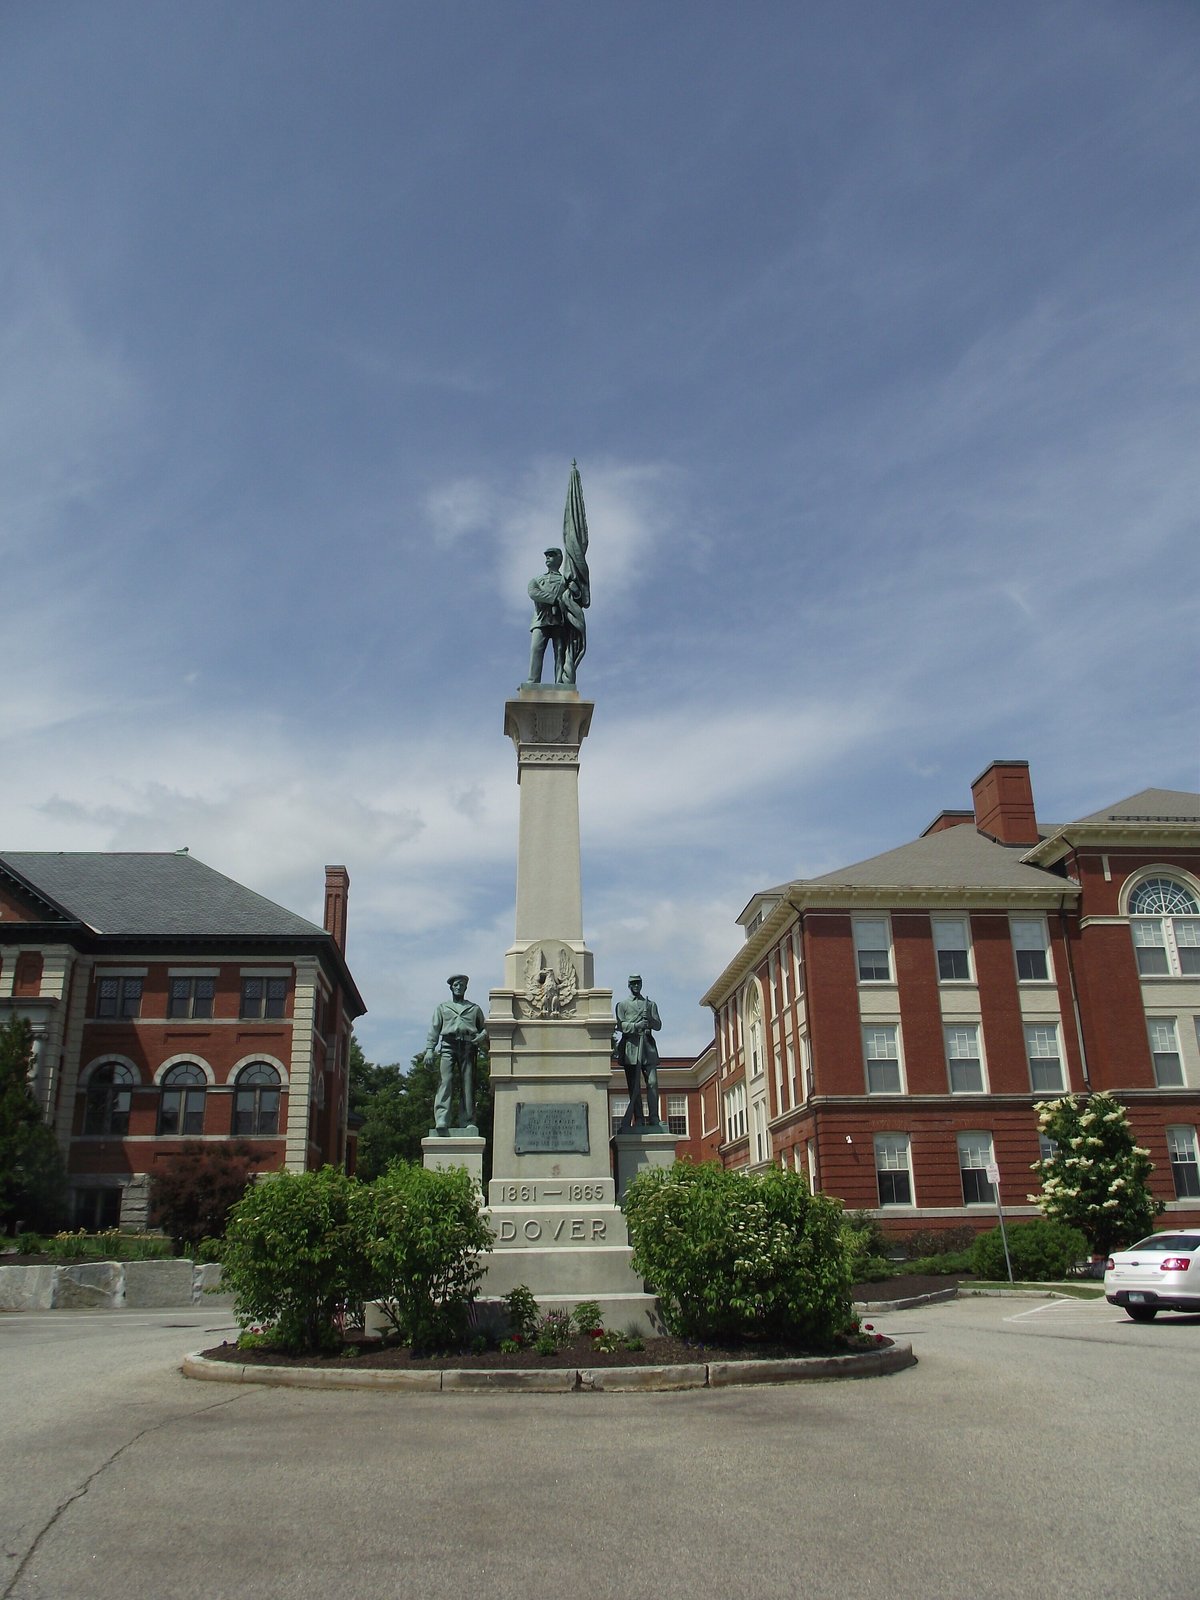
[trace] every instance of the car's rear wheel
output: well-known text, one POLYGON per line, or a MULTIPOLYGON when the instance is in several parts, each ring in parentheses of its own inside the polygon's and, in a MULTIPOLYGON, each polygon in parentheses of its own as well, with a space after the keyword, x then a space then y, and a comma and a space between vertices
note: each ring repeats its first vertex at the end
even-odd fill
POLYGON ((1151 1322, 1157 1314, 1158 1307, 1143 1305, 1126 1305, 1125 1309, 1128 1317, 1136 1322, 1151 1322))

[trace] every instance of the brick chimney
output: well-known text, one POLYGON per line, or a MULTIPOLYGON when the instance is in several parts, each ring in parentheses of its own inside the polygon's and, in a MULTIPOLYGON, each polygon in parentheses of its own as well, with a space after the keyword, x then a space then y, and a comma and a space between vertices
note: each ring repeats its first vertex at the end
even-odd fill
POLYGON ((1033 845, 1039 840, 1028 762, 1016 760, 998 760, 992 762, 971 785, 976 829, 1005 845, 1033 845))
POLYGON ((346 930, 348 897, 350 882, 348 870, 344 865, 327 865, 325 869, 325 886, 324 927, 332 936, 340 952, 344 955, 346 947, 346 930))

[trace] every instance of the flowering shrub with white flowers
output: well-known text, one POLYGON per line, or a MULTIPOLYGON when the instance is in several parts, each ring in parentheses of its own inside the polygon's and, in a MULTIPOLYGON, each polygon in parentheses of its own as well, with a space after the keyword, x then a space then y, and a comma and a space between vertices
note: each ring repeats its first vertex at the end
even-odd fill
POLYGON ((1031 1167, 1041 1182, 1041 1192, 1028 1197, 1047 1217, 1067 1224, 1085 1233, 1094 1253, 1103 1255, 1152 1231, 1155 1217, 1164 1210, 1163 1203, 1151 1194, 1148 1180, 1153 1167, 1148 1150, 1135 1144, 1124 1107, 1110 1095, 1096 1092, 1090 1096, 1068 1096, 1036 1105, 1040 1131, 1057 1146, 1052 1154, 1031 1167))
POLYGON ((630 1184, 623 1201, 635 1267, 657 1293, 665 1326, 678 1336, 709 1342, 758 1336, 824 1347, 848 1329, 851 1323, 850 1274, 840 1233, 841 1203, 821 1195, 811 1195, 803 1177, 777 1169, 756 1173, 724 1170, 716 1163, 676 1163, 671 1168, 644 1171, 630 1184))

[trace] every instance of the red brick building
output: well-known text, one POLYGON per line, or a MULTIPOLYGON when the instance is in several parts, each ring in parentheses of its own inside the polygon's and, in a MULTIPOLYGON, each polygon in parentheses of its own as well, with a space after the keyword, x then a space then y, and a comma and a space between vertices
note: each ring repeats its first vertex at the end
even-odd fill
POLYGON ((728 1165, 791 1166, 849 1207, 872 1210, 891 1231, 995 1222, 995 1193, 987 1169, 997 1167, 1005 1212, 1033 1214, 1031 1165, 1040 1155, 1035 1103, 1067 1092, 1110 1091, 1118 1095, 1155 1164, 1154 1185, 1175 1221, 1200 1221, 1200 795, 1152 788, 1067 825, 1038 825, 1027 762, 998 760, 974 782, 972 810, 942 812, 916 841, 839 871, 759 892, 741 914, 746 943, 702 999, 715 1013, 714 1087, 721 1100, 720 1158, 728 1165))
POLYGON ((302 1170, 347 1160, 347 1069, 352 1022, 366 1010, 344 960, 349 876, 344 867, 327 867, 324 928, 303 919, 182 853, 167 854, 19 853, 0 854, 0 1017, 13 1010, 31 1019, 35 1040, 34 1091, 67 1159, 72 1219, 77 1226, 140 1225, 145 1221, 148 1176, 186 1140, 247 1138, 263 1153, 262 1170, 302 1170))

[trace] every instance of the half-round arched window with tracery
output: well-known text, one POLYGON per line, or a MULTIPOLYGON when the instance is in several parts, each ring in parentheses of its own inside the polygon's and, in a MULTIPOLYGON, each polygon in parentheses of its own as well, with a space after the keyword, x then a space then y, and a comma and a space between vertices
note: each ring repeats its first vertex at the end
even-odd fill
POLYGON ((128 1065, 119 1061, 103 1062, 92 1072, 88 1081, 85 1103, 83 1134, 122 1137, 127 1135, 133 1086, 137 1081, 136 1075, 128 1065))
POLYGON ((1173 878, 1157 875, 1145 879, 1136 885, 1129 895, 1128 905, 1133 940, 1139 973, 1144 976, 1169 976, 1200 975, 1200 902, 1189 886, 1173 878))
POLYGON ((745 1008, 749 1077, 756 1077, 764 1071, 764 1037, 762 1003, 757 983, 751 983, 749 990, 745 1008))
POLYGON ((238 1073, 236 1081, 233 1126, 234 1134, 255 1137, 271 1136, 277 1133, 281 1078, 276 1068, 266 1062, 259 1061, 248 1064, 238 1073))
POLYGON ((183 1062, 172 1065, 162 1077, 157 1133, 162 1136, 203 1134, 207 1078, 202 1068, 195 1062, 183 1062))

